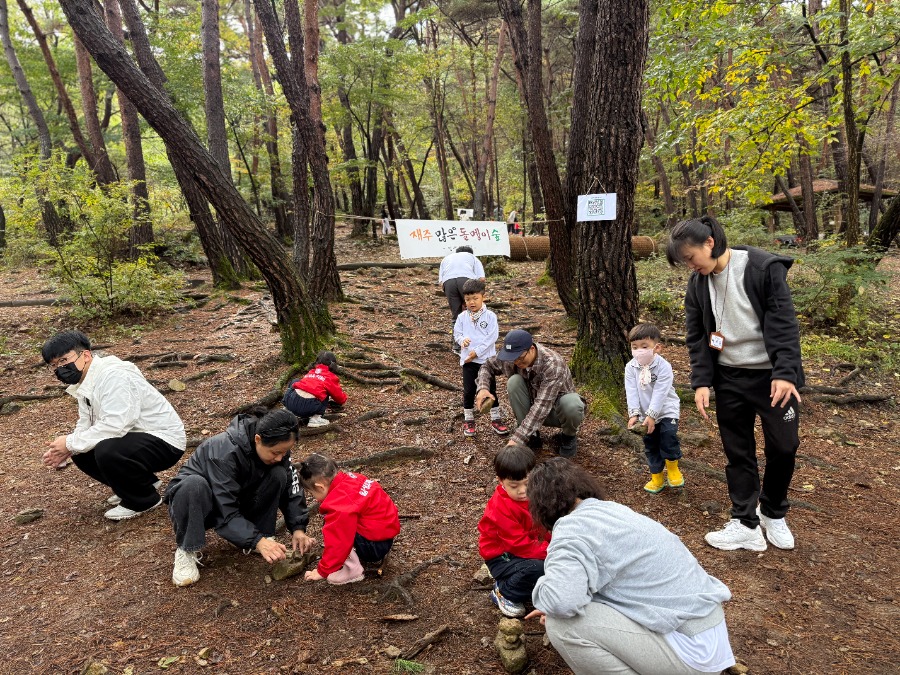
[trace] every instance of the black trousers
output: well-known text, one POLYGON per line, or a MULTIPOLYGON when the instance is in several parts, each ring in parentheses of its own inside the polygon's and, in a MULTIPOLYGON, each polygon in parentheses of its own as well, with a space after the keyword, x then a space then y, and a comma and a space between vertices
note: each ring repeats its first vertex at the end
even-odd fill
MULTIPOLYGON (((462 365, 463 391, 463 409, 470 409, 474 408, 475 399, 477 391, 476 384, 478 373, 482 364, 478 364, 473 362, 469 362, 462 365)), ((495 398, 492 408, 499 407, 496 386, 496 378, 492 378, 491 381, 489 391, 495 398)), ((467 348, 462 348, 465 354, 467 348)))
POLYGON ((716 397, 716 414, 727 463, 725 471, 732 507, 732 517, 738 519, 747 527, 755 528, 759 521, 756 513, 757 501, 763 514, 771 518, 783 518, 788 510, 787 492, 794 472, 796 455, 799 445, 799 429, 800 407, 797 399, 792 396, 785 407, 771 407, 771 370, 756 370, 717 366, 714 382, 716 397), (764 437, 765 473, 761 484, 757 459, 754 428, 756 416, 760 418, 764 437))
POLYGON ((72 455, 72 460, 79 469, 94 479, 110 487, 121 499, 121 506, 137 511, 144 511, 156 505, 160 498, 154 484, 157 480, 156 473, 171 468, 180 460, 184 452, 153 435, 140 432, 130 432, 121 437, 106 439, 97 443, 91 451, 72 455))
POLYGON ((532 593, 539 578, 544 575, 544 560, 522 558, 506 553, 498 557, 485 561, 497 584, 502 595, 512 602, 518 603, 531 602, 532 593))
POLYGON ((375 541, 367 539, 360 534, 356 533, 353 545, 361 562, 381 562, 393 546, 394 538, 384 540, 375 541))
POLYGON ((449 279, 444 282, 442 288, 451 310, 452 320, 451 330, 458 316, 462 311, 465 304, 464 298, 462 290, 465 283, 470 278, 466 277, 457 277, 459 278, 449 279))
POLYGON ((292 386, 289 386, 283 397, 283 404, 285 408, 301 419, 307 419, 312 416, 324 414, 327 410, 328 396, 322 402, 315 398, 306 398, 296 393, 292 386))
POLYGON ((645 453, 651 473, 656 474, 662 472, 665 466, 664 460, 679 460, 682 456, 679 439, 677 435, 678 427, 678 419, 664 418, 657 421, 653 433, 644 435, 643 438, 645 453))
MULTIPOLYGON (((217 515, 211 486, 203 476, 194 474, 185 477, 167 489, 166 495, 169 506, 169 514, 175 532, 177 547, 192 553, 201 550, 206 544, 205 531, 214 527, 217 515)), ((282 466, 273 466, 253 495, 239 503, 239 512, 246 520, 250 521, 263 536, 272 536, 275 532, 276 520, 280 499, 290 480, 287 470, 282 466)))

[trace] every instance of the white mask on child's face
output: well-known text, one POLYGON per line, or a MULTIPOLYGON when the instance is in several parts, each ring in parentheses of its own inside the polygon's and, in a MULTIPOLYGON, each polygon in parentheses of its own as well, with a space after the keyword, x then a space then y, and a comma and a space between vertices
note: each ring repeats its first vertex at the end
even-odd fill
POLYGON ((647 366, 652 362, 655 355, 655 350, 644 348, 642 349, 632 349, 632 357, 642 366, 647 366))

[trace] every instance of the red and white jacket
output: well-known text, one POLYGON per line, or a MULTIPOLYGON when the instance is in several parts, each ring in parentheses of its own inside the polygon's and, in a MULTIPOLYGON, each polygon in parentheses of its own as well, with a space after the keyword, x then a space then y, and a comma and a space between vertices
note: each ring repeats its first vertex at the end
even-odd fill
POLYGON ((394 538, 400 531, 399 513, 397 507, 378 482, 363 475, 349 472, 339 472, 332 480, 328 493, 320 505, 320 512, 325 520, 322 530, 324 550, 316 571, 325 578, 342 567, 353 546, 354 538, 357 533, 371 541, 381 541, 394 538))
POLYGON ((339 378, 326 365, 318 364, 302 378, 292 383, 292 388, 304 391, 313 395, 320 401, 324 401, 329 395, 336 404, 342 405, 346 402, 348 397, 341 387, 339 378))
POLYGON ((516 501, 509 497, 502 485, 498 485, 494 493, 488 502, 478 526, 479 534, 479 552, 482 558, 487 561, 507 553, 522 558, 545 560, 551 534, 542 532, 534 524, 530 514, 528 501, 516 501))

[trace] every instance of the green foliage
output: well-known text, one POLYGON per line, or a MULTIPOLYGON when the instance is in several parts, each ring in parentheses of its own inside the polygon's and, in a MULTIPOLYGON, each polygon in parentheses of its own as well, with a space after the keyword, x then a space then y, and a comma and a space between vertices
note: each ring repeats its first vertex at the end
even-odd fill
POLYGON ((737 209, 718 219, 725 231, 727 240, 729 246, 746 245, 762 248, 770 248, 773 244, 773 238, 763 223, 762 210, 746 208, 744 209, 737 209))
POLYGON ((894 339, 891 333, 878 334, 864 337, 860 336, 848 339, 848 336, 839 336, 810 333, 801 336, 801 348, 804 359, 832 360, 838 362, 873 368, 878 371, 897 373, 900 369, 900 341, 894 339))
POLYGON ((877 257, 863 247, 845 248, 837 241, 827 240, 814 252, 807 252, 796 260, 791 281, 794 301, 798 315, 808 325, 814 327, 834 327, 848 331, 865 332, 873 311, 884 305, 885 299, 881 296, 888 277, 876 269, 877 257))
POLYGON ((417 662, 398 658, 395 660, 393 669, 395 672, 412 673, 419 673, 424 672, 425 666, 417 662))
POLYGON ((128 235, 132 224, 131 187, 128 183, 117 183, 100 188, 87 168, 80 164, 70 170, 59 157, 39 169, 36 165, 22 166, 17 178, 4 183, 4 193, 15 196, 17 212, 9 254, 20 257, 27 251, 53 261, 52 275, 59 282, 62 293, 76 304, 75 313, 85 317, 104 318, 126 313, 145 313, 171 306, 184 282, 182 274, 165 268, 150 250, 143 251, 134 259, 128 259, 128 235), (40 238, 38 205, 36 195, 40 190, 72 224, 72 229, 61 234, 55 247, 35 241, 40 238))
POLYGON ((635 261, 635 270, 637 278, 641 315, 646 314, 661 322, 673 322, 683 313, 683 304, 686 281, 688 273, 684 266, 671 267, 664 256, 653 256, 648 259, 635 261))

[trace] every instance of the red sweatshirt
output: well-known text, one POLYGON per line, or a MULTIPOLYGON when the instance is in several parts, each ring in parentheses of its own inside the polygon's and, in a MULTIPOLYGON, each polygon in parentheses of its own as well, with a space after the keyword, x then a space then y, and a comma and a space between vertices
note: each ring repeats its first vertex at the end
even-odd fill
POLYGON ((339 472, 332 481, 327 495, 320 505, 320 511, 325 521, 322 529, 324 551, 316 571, 324 578, 342 567, 353 546, 354 537, 358 533, 370 541, 380 541, 394 538, 400 532, 400 521, 397 507, 378 482, 360 474, 339 472))
POLYGON ((479 553, 484 560, 490 560, 506 553, 522 558, 542 560, 546 558, 550 535, 546 533, 546 541, 539 540, 540 532, 534 524, 530 514, 528 501, 515 501, 509 497, 502 485, 498 485, 495 492, 487 503, 484 514, 478 525, 479 533, 479 553))
POLYGON ((304 377, 293 383, 292 387, 314 395, 320 401, 324 401, 326 396, 330 396, 338 405, 343 405, 347 399, 346 393, 342 390, 339 378, 331 372, 328 366, 320 364, 311 369, 304 377))

